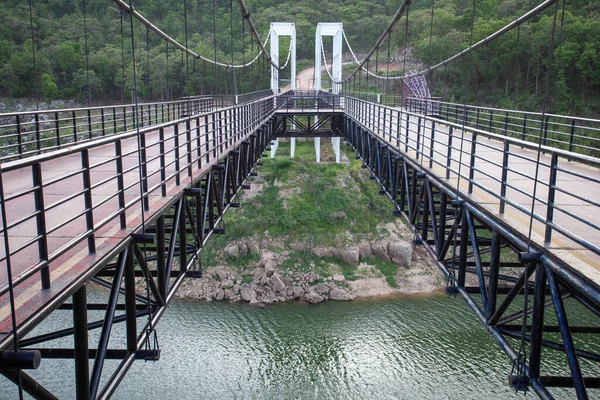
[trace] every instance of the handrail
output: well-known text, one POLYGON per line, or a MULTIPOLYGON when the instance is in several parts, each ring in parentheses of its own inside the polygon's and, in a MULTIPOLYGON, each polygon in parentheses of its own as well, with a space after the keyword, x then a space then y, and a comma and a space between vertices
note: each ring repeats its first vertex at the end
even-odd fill
POLYGON ((485 127, 488 131, 498 133, 503 135, 517 137, 530 142, 538 143, 540 136, 543 144, 555 148, 562 148, 578 154, 585 154, 600 158, 600 120, 588 118, 514 110, 459 104, 429 99, 408 98, 405 103, 408 110, 430 115, 436 115, 444 119, 475 128, 485 127))
POLYGON ((531 194, 535 176, 531 171, 535 170, 537 158, 538 145, 533 142, 482 129, 445 120, 441 118, 375 104, 351 97, 346 98, 346 113, 368 129, 378 135, 427 168, 433 171, 453 187, 460 178, 462 196, 470 196, 475 192, 484 197, 492 213, 503 216, 507 207, 514 209, 511 216, 520 214, 534 219, 538 231, 542 231, 542 239, 536 239, 539 244, 551 248, 559 243, 582 248, 600 256, 600 203, 596 195, 600 188, 600 158, 543 144, 539 148, 545 155, 541 160, 541 172, 537 182, 538 190, 531 194), (535 198, 536 207, 533 211, 530 206, 535 198))
MULTIPOLYGON (((11 246, 9 254, 0 248, 0 264, 11 258, 18 267, 13 268, 13 286, 18 286, 38 272, 47 272, 54 262, 73 248, 86 245, 92 254, 100 243, 96 235, 111 227, 136 231, 141 223, 134 211, 140 208, 140 180, 144 188, 143 199, 167 198, 168 188, 198 177, 226 153, 248 137, 274 114, 274 101, 267 98, 157 125, 115 135, 74 145, 69 148, 0 164, 0 176, 3 182, 0 200, 8 211, 8 219, 1 224, 0 235, 7 235, 11 246), (138 162, 137 135, 143 144, 138 162), (57 163, 66 167, 56 169, 57 163)), ((8 285, 4 281, 0 283, 0 297, 8 292, 8 285)))

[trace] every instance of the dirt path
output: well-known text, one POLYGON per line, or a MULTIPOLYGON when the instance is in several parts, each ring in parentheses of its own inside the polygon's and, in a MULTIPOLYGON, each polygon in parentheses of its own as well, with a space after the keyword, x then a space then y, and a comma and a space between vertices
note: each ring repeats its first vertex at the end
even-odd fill
MULTIPOLYGON (((312 90, 314 87, 314 67, 310 67, 299 72, 296 77, 296 90, 312 90)), ((282 88, 282 92, 286 91, 291 90, 291 83, 282 88)))

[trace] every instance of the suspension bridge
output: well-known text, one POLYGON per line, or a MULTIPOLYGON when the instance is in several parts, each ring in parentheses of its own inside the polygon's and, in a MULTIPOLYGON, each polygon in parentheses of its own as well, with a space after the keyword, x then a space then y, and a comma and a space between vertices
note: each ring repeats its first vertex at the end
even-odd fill
POLYGON ((141 24, 183 54, 231 71, 246 69, 262 59, 270 87, 247 94, 187 96, 177 101, 140 102, 135 90, 133 104, 1 114, 0 210, 2 241, 0 248, 0 373, 15 383, 14 397, 57 398, 33 378, 28 370, 44 368, 44 359, 75 360, 74 388, 77 399, 110 398, 135 360, 159 360, 159 321, 184 279, 202 277, 198 257, 211 235, 225 233, 224 216, 229 208, 243 206, 237 199, 238 191, 249 186, 268 150, 274 151, 280 138, 312 137, 318 152, 321 140, 331 140, 337 155, 341 138, 349 143, 394 206, 396 213, 414 228, 416 245, 423 245, 447 277, 447 294, 462 297, 508 357, 507 380, 517 391, 533 390, 540 398, 551 399, 554 387, 569 388, 578 399, 593 397, 600 386, 598 342, 600 307, 600 194, 600 120, 551 114, 547 107, 559 1, 547 0, 479 42, 471 41, 471 46, 438 64, 396 76, 369 71, 369 63, 388 39, 388 61, 391 31, 402 20, 408 28, 410 0, 404 1, 371 51, 360 61, 350 47, 341 23, 318 23, 315 42, 315 74, 310 87, 296 87, 296 34, 293 22, 271 23, 269 53, 257 32, 244 1, 238 1, 242 18, 256 41, 259 55, 239 65, 201 57, 184 45, 173 39, 126 2, 114 1, 131 21, 132 57, 135 66, 134 24, 141 24), (470 53, 543 13, 553 14, 555 23, 549 38, 548 71, 542 112, 528 112, 449 102, 431 96, 426 77, 432 71, 465 60, 470 53), (73 327, 38 333, 52 314, 61 311, 72 312, 73 327), (385 81, 385 94, 356 92, 356 83, 368 79, 385 81), (561 370, 547 369, 543 362, 549 351, 565 354, 561 370), (288 55, 282 65, 279 59, 279 36, 290 36, 288 55), (344 42, 357 69, 350 73, 342 71, 344 42), (291 91, 280 92, 279 73, 289 66, 291 91), (54 339, 73 337, 73 347, 59 348, 48 345, 54 339), (89 281, 108 288, 103 295, 88 296, 89 281), (125 337, 110 340, 115 324, 125 324, 125 337), (388 92, 388 82, 401 80, 403 93, 388 92), (334 41, 328 59, 324 37, 334 41), (571 311, 585 312, 585 317, 571 318, 571 311), (331 89, 322 89, 324 71, 331 89), (136 290, 136 278, 143 279, 143 290, 136 290), (118 361, 109 371, 107 360, 118 361))

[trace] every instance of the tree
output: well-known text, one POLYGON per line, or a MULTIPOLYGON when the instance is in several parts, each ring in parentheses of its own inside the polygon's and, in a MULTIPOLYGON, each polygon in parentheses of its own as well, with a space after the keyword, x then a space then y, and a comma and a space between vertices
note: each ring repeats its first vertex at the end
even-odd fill
POLYGON ((45 98, 48 103, 51 103, 55 99, 58 94, 58 89, 56 83, 53 81, 51 76, 44 72, 41 77, 41 91, 45 98))

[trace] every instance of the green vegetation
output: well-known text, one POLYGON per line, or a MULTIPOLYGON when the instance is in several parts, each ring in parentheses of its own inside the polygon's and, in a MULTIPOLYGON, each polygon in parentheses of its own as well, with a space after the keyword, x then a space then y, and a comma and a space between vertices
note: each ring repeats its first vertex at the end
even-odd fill
MULTIPOLYGON (((28 3, 15 0, 7 0, 0 4, 0 89, 8 97, 33 97, 36 90, 47 97, 86 100, 89 93, 95 103, 130 102, 134 88, 131 33, 128 14, 122 13, 112 1, 91 0, 84 3, 72 0, 33 0, 33 36, 30 28, 28 3), (84 36, 84 9, 88 35, 84 36)), ((554 5, 535 18, 467 56, 427 76, 433 94, 449 101, 467 102, 514 109, 539 110, 543 100, 547 58, 554 5)), ((230 94, 265 89, 270 85, 266 62, 262 59, 251 67, 236 71, 220 68, 186 56, 134 20, 134 35, 139 98, 143 101, 177 98, 186 94, 222 93, 230 94)), ((563 19, 561 2, 559 7, 550 90, 550 112, 597 117, 600 113, 600 6, 597 1, 574 0, 567 2, 563 19)), ((342 21, 349 41, 359 57, 371 49, 402 1, 333 0, 321 2, 310 0, 248 0, 247 4, 258 30, 264 39, 271 21, 294 21, 298 37, 297 51, 299 69, 312 65, 316 24, 320 21, 342 21)), ((251 39, 235 1, 220 0, 210 1, 149 0, 134 3, 135 9, 181 43, 186 43, 186 10, 188 46, 203 56, 227 63, 249 62, 257 53, 258 44, 251 39)), ((472 1, 436 0, 432 38, 430 46, 431 0, 413 2, 409 13, 408 36, 404 16, 394 30, 391 45, 391 57, 395 65, 388 73, 400 75, 406 48, 410 64, 425 66, 434 64, 468 47, 471 40, 472 1)), ((480 40, 540 3, 536 0, 475 0, 473 42, 480 40)), ((359 85, 352 83, 351 90, 401 93, 400 80, 385 84, 364 75, 359 85)), ((387 50, 383 44, 378 54, 379 74, 387 73, 387 50)), ((281 37, 280 60, 286 60, 289 38, 281 37)), ((280 73, 281 79, 289 79, 289 68, 280 73)), ((369 66, 374 71, 375 59, 369 66)))
MULTIPOLYGON (((377 224, 392 220, 392 204, 383 196, 379 195, 377 184, 366 179, 366 171, 360 168, 360 160, 352 160, 352 166, 329 164, 318 165, 314 163, 314 148, 312 142, 297 142, 295 160, 285 157, 263 160, 263 165, 260 169, 260 179, 252 184, 264 185, 259 193, 240 208, 229 212, 226 217, 227 235, 223 236, 223 240, 230 240, 262 234, 268 230, 270 237, 285 236, 289 242, 305 241, 326 245, 334 244, 336 237, 343 237, 346 232, 355 236, 376 234, 377 224)), ((276 154, 289 154, 289 143, 281 143, 276 154)))
MULTIPOLYGON (((427 76, 433 96, 440 96, 447 100, 515 109, 539 111, 543 102, 545 81, 554 9, 553 5, 533 19, 467 56, 427 76)), ((600 112, 600 98, 597 93, 600 82, 600 3, 587 0, 567 1, 564 16, 559 5, 550 81, 549 112, 597 116, 600 112)), ((540 3, 539 1, 491 0, 476 0, 475 5, 475 17, 472 21, 472 2, 453 0, 435 0, 434 22, 430 47, 431 5, 430 1, 415 2, 411 10, 408 37, 403 29, 395 30, 395 41, 399 47, 408 46, 424 65, 434 65, 468 47, 471 39, 471 26, 473 21, 473 43, 479 41, 512 21, 540 3)))

